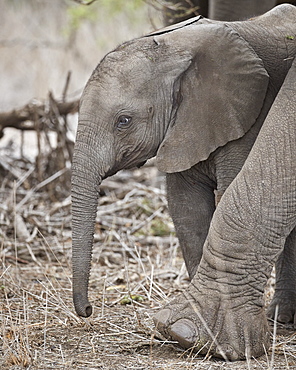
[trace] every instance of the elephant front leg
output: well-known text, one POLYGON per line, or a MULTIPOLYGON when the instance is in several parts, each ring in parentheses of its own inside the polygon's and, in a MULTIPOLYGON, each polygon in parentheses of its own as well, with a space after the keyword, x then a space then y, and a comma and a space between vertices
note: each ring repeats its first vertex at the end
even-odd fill
POLYGON ((215 208, 214 182, 205 175, 191 168, 190 170, 179 173, 167 174, 167 187, 168 205, 171 217, 172 217, 181 248, 190 280, 194 276, 202 256, 204 242, 208 233, 209 227, 215 208))
POLYGON ((296 229, 294 228, 286 240, 283 252, 280 255, 276 263, 276 280, 275 293, 266 315, 271 319, 275 319, 276 305, 278 308, 277 321, 284 323, 288 323, 292 322, 296 327, 296 229))
MULTIPOLYGON (((247 251, 241 244, 243 256, 239 256, 240 252, 236 252, 230 257, 228 246, 230 242, 224 241, 220 244, 227 253, 216 250, 213 250, 211 241, 204 244, 204 253, 196 274, 188 288, 184 291, 155 315, 154 320, 157 330, 167 338, 178 342, 181 347, 185 349, 191 348, 201 354, 210 354, 231 361, 263 355, 269 346, 269 329, 263 306, 263 289, 267 276, 263 272, 255 277, 251 275, 250 270, 254 268, 257 272, 262 269, 261 263, 255 254, 247 256, 247 251)), ((270 272, 271 264, 266 264, 264 271, 270 272)))

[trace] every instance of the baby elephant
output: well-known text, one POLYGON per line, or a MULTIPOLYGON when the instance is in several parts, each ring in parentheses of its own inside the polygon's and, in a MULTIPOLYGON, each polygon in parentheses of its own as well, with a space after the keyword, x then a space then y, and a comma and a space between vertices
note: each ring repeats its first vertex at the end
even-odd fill
POLYGON ((276 291, 269 313, 273 318, 276 305, 279 305, 279 321, 293 321, 295 312, 295 269, 290 266, 295 263, 295 239, 292 224, 295 193, 287 192, 295 181, 291 171, 294 161, 281 156, 281 150, 287 151, 287 157, 291 156, 294 139, 290 131, 292 111, 291 101, 295 98, 293 70, 289 73, 296 51, 296 7, 287 4, 279 6, 262 16, 243 22, 220 22, 197 17, 123 44, 105 56, 88 81, 81 99, 78 129, 73 159, 72 181, 73 273, 73 296, 76 312, 84 318, 92 314, 92 308, 88 300, 88 284, 99 186, 102 180, 120 170, 142 165, 148 159, 155 156, 158 169, 166 173, 169 210, 172 216, 190 278, 194 278, 188 289, 188 301, 178 298, 156 316, 157 327, 165 336, 174 338, 185 348, 196 344, 198 349, 214 337, 214 345, 208 344, 213 354, 235 359, 262 354, 267 343, 268 331, 262 305, 262 292, 273 262, 276 261, 277 276, 276 291), (206 239, 217 202, 241 169, 256 139, 262 124, 265 131, 275 130, 274 134, 261 134, 255 152, 248 162, 248 170, 241 173, 222 200, 215 214, 208 238, 206 239))

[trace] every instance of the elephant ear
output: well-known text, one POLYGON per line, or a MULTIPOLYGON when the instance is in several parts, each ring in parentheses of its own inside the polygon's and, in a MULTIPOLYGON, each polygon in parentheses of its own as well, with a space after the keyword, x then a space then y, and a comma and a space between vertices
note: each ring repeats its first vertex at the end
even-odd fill
POLYGON ((178 98, 179 105, 172 118, 171 124, 157 153, 156 164, 159 170, 168 173, 184 171, 199 162, 207 159, 213 151, 231 141, 241 137, 252 127, 259 115, 265 98, 269 77, 262 61, 247 42, 229 26, 221 23, 185 27, 168 34, 165 41, 165 35, 159 36, 158 43, 165 42, 168 49, 170 44, 175 48, 184 48, 191 53, 191 62, 186 70, 174 84, 174 93, 178 98))

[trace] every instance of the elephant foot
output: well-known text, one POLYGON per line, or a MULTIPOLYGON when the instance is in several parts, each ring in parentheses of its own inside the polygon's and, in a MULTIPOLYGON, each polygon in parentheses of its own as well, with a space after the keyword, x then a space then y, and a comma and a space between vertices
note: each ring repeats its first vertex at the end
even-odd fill
POLYGON ((191 348, 192 350, 201 354, 208 354, 227 360, 233 361, 253 357, 257 357, 265 353, 269 346, 269 330, 267 320, 262 308, 259 308, 255 305, 250 307, 249 300, 244 307, 244 298, 214 298, 215 292, 204 294, 198 294, 195 287, 191 284, 186 292, 181 294, 157 313, 154 317, 154 322, 157 329, 163 336, 170 340, 177 341, 182 348, 187 349, 191 348))
POLYGON ((278 306, 277 318, 276 318, 278 322, 286 324, 293 323, 295 329, 296 327, 296 294, 294 291, 282 290, 276 290, 273 298, 267 310, 267 317, 270 319, 275 320, 276 310, 276 306, 278 306))

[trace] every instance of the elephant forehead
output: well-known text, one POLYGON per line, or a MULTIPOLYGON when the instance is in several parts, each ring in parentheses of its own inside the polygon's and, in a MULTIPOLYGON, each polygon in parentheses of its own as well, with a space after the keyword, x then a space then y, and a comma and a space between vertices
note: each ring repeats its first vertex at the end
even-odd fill
POLYGON ((109 62, 106 60, 91 78, 88 85, 89 90, 95 88, 100 96, 106 94, 110 97, 115 98, 124 97, 127 99, 135 98, 140 94, 146 95, 155 88, 153 81, 160 85, 159 79, 156 74, 151 69, 144 65, 143 61, 133 61, 129 63, 116 62, 114 61, 109 62))
POLYGON ((138 84, 134 81, 132 81, 126 76, 123 73, 120 78, 112 76, 104 76, 95 80, 90 81, 87 85, 84 91, 81 103, 81 111, 83 106, 89 107, 90 104, 101 112, 101 114, 112 114, 123 109, 127 109, 136 110, 142 106, 146 106, 152 98, 150 97, 154 94, 149 94, 148 87, 146 89, 144 84, 138 84))
POLYGON ((141 80, 145 78, 146 73, 149 75, 153 73, 152 67, 149 59, 148 59, 140 53, 136 53, 128 58, 122 59, 114 59, 109 58, 104 60, 99 71, 105 76, 110 76, 120 81, 124 81, 125 82, 127 78, 130 82, 137 81, 137 83, 141 83, 141 80))
POLYGON ((116 76, 125 73, 129 75, 143 72, 145 68, 149 69, 154 66, 159 56, 160 51, 158 49, 152 38, 140 38, 123 44, 119 46, 114 50, 107 54, 105 56, 101 61, 94 72, 94 77, 103 74, 116 76))

